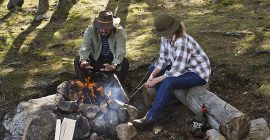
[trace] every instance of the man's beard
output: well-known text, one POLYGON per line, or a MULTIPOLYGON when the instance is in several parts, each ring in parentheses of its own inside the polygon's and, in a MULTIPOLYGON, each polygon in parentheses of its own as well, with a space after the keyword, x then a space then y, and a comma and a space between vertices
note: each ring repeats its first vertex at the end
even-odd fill
POLYGON ((101 32, 101 36, 104 37, 108 37, 110 34, 106 32, 101 32))

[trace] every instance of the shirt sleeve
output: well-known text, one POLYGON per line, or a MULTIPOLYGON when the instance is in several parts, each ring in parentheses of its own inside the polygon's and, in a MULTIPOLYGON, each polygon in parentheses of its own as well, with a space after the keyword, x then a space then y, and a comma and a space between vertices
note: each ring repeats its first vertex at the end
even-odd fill
POLYGON ((92 51, 92 47, 91 49, 92 43, 91 38, 90 33, 91 35, 90 31, 91 33, 91 28, 89 27, 85 30, 84 34, 83 41, 80 48, 79 52, 80 58, 80 62, 82 59, 86 59, 89 60, 89 56, 92 51))
POLYGON ((189 59, 191 55, 190 52, 191 51, 189 47, 187 45, 186 47, 185 40, 184 42, 183 39, 180 41, 176 42, 174 47, 175 49, 173 57, 173 61, 172 64, 171 69, 166 71, 165 74, 166 75, 169 77, 175 77, 179 76, 183 74, 185 69, 186 69, 188 62, 189 59))
POLYGON ((122 29, 118 30, 118 35, 116 37, 116 53, 114 54, 114 58, 112 62, 112 63, 116 64, 120 64, 124 58, 126 54, 126 44, 127 36, 125 31, 123 30, 125 29, 122 29))
POLYGON ((160 53, 158 61, 155 63, 155 67, 159 69, 164 69, 169 63, 169 54, 168 54, 169 52, 167 46, 166 48, 166 43, 164 38, 162 36, 161 40, 160 53))

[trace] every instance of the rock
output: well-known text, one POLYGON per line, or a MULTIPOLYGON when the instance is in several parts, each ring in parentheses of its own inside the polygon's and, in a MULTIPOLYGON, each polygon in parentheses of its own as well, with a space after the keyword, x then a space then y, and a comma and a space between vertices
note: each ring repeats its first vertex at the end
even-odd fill
POLYGON ((137 118, 138 112, 138 110, 133 106, 126 104, 123 106, 125 109, 126 107, 129 115, 129 121, 131 121, 137 118))
POLYGON ((67 101, 63 98, 59 101, 58 106, 62 111, 71 112, 69 113, 73 112, 77 112, 79 108, 79 104, 75 101, 67 101))
POLYGON ((108 104, 105 102, 101 102, 103 103, 100 103, 99 107, 101 112, 103 113, 107 113, 109 109, 108 108, 108 104))
POLYGON ((93 129, 97 130, 101 129, 106 126, 106 121, 104 119, 104 114, 100 114, 98 115, 90 122, 90 126, 93 126, 93 129))
POLYGON ((92 119, 93 119, 100 110, 98 106, 97 105, 89 104, 81 104, 79 109, 83 114, 87 116, 87 118, 91 120, 92 119))
POLYGON ((109 108, 113 110, 118 111, 122 106, 123 108, 124 103, 115 99, 111 99, 113 100, 109 100, 109 108))
POLYGON ((128 111, 126 108, 120 108, 118 111, 118 113, 120 120, 121 123, 125 123, 129 120, 129 116, 128 111))
POLYGON ((57 87, 57 94, 61 95, 65 95, 64 94, 66 91, 66 87, 70 85, 70 82, 69 81, 65 81, 63 82, 59 85, 57 87))
POLYGON ((80 116, 78 120, 77 119, 76 124, 74 132, 73 139, 84 139, 88 137, 91 133, 90 132, 90 128, 88 120, 86 117, 80 116))
POLYGON ((137 133, 137 132, 135 128, 132 123, 129 122, 124 124, 118 124, 120 125, 116 126, 116 130, 118 139, 123 140, 131 140, 137 133))
POLYGON ((105 135, 111 137, 111 138, 115 136, 116 136, 115 127, 115 126, 119 124, 119 119, 118 115, 115 111, 111 110, 108 113, 104 114, 100 114, 95 117, 90 123, 91 127, 93 128, 92 130, 97 133, 101 135, 105 135))
POLYGON ((3 123, 3 127, 4 126, 6 130, 10 130, 8 131, 12 134, 10 135, 17 136, 22 136, 24 133, 24 131, 28 117, 27 119, 27 115, 28 116, 27 112, 24 112, 24 111, 17 114, 13 113, 15 112, 9 113, 5 116, 3 123))
POLYGON ((104 120, 111 126, 115 126, 119 124, 120 120, 118 115, 115 111, 111 110, 109 110, 109 112, 105 114, 104 115, 104 120))
POLYGON ((90 140, 104 140, 104 138, 100 136, 97 135, 97 133, 93 133, 90 138, 90 140))
POLYGON ((34 117, 30 123, 26 133, 26 139, 29 140, 38 140, 36 139, 42 140, 46 140, 51 138, 54 134, 56 122, 56 115, 51 111, 53 110, 41 110, 40 113, 37 113, 37 116, 34 117))
POLYGON ((55 110, 58 102, 59 102, 60 98, 60 96, 58 96, 55 94, 53 95, 52 95, 44 97, 37 99, 32 99, 28 101, 19 103, 19 104, 16 109, 15 109, 7 114, 6 115, 3 121, 3 126, 14 136, 22 136, 24 132, 25 128, 26 130, 27 121, 33 118, 37 118, 34 116, 39 116, 39 114, 42 114, 42 111, 49 110, 55 110))
POLYGON ((217 130, 213 129, 208 130, 206 131, 206 135, 208 140, 226 140, 224 136, 220 134, 217 130))
POLYGON ((64 81, 64 82, 57 86, 57 94, 60 94, 61 95, 66 99, 70 101, 75 101, 79 100, 79 98, 78 94, 81 90, 79 86, 77 85, 79 84, 72 84, 72 82, 70 81, 64 81))
POLYGON ((250 131, 248 135, 248 138, 246 139, 260 139, 262 140, 267 138, 270 137, 270 131, 267 124, 266 120, 262 118, 257 119, 251 120, 250 131))
POLYGON ((38 21, 42 20, 43 18, 43 14, 36 16, 35 20, 38 21))
POLYGON ((50 15, 46 13, 42 14, 41 14, 37 16, 36 16, 35 20, 38 21, 40 21, 44 19, 46 20, 50 18, 50 15))

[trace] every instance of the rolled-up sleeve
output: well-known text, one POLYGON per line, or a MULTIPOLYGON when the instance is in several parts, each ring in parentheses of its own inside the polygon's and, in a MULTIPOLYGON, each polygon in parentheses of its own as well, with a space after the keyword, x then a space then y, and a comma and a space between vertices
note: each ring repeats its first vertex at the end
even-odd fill
POLYGON ((89 27, 85 30, 84 34, 83 41, 80 48, 79 52, 80 58, 80 62, 82 59, 86 59, 89 60, 89 56, 92 51, 91 45, 92 43, 91 38, 90 34, 91 36, 91 28, 89 27))
POLYGON ((116 37, 117 37, 116 42, 116 53, 114 54, 114 58, 112 62, 112 63, 119 64, 121 63, 124 58, 126 54, 126 44, 127 36, 125 31, 123 30, 119 30, 119 32, 116 37))

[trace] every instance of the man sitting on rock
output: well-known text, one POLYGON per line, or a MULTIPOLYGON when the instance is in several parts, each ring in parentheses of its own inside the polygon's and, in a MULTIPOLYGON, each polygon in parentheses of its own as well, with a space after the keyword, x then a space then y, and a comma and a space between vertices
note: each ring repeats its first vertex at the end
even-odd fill
POLYGON ((76 56, 74 63, 75 71, 78 78, 84 81, 86 77, 91 75, 94 72, 115 73, 118 77, 121 82, 125 81, 126 79, 129 66, 129 61, 125 58, 126 52, 126 38, 127 36, 125 31, 122 26, 119 25, 120 21, 120 18, 113 15, 111 11, 101 11, 98 16, 98 17, 94 19, 92 26, 87 27, 84 33, 84 37, 79 51, 79 55, 76 56))

